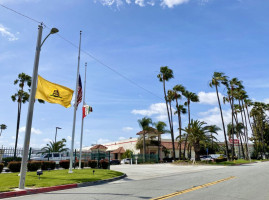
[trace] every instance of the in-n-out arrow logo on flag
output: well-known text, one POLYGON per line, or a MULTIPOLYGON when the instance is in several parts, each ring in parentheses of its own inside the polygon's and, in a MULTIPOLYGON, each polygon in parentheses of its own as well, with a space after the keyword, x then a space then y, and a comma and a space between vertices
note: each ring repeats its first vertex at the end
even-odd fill
POLYGON ((87 116, 91 111, 92 113, 92 107, 88 105, 84 105, 82 109, 83 109, 83 118, 87 116))

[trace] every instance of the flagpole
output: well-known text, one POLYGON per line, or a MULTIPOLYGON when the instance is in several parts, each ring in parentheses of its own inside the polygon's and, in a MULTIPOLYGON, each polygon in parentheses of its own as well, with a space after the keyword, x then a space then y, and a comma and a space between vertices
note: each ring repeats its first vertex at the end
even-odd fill
POLYGON ((77 105, 78 107, 77 102, 78 85, 79 74, 80 60, 81 41, 81 37, 82 31, 80 31, 80 38, 79 45, 78 62, 77 71, 76 84, 75 101, 74 110, 73 121, 72 138, 70 154, 70 158, 69 173, 73 173, 72 169, 73 159, 74 142, 75 132, 76 115, 77 105))
MULTIPOLYGON (((81 169, 81 165, 82 153, 82 148, 83 134, 83 130, 84 122, 83 111, 82 114, 82 119, 81 130, 80 145, 80 150, 79 165, 79 169, 81 169)), ((85 64, 85 72, 84 85, 83 100, 83 105, 87 104, 85 102, 86 86, 86 76, 87 62, 85 64)))

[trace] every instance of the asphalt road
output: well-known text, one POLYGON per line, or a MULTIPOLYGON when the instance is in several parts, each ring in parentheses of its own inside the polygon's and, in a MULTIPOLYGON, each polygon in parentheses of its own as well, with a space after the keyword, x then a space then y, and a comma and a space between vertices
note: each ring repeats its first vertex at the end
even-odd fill
MULTIPOLYGON (((203 200, 253 200, 269 200, 269 162, 264 162, 239 166, 219 168, 213 168, 205 170, 187 171, 172 174, 167 173, 157 177, 146 177, 142 179, 135 180, 128 177, 122 180, 106 184, 80 188, 59 191, 47 193, 12 198, 9 199, 32 200, 48 200, 52 199, 59 200, 71 200, 75 199, 82 200, 114 200, 152 199, 156 199, 160 200, 165 199, 203 200)), ((151 170, 154 172, 154 165, 151 170)))

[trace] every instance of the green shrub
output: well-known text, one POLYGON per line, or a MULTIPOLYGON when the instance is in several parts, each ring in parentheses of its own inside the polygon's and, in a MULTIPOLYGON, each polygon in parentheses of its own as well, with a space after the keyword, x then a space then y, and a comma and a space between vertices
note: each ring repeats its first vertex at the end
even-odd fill
POLYGON ((12 161, 21 161, 22 159, 23 158, 17 157, 14 159, 14 157, 6 157, 2 159, 2 162, 4 162, 4 166, 8 166, 8 163, 12 161))
MULTIPOLYGON (((81 161, 81 168, 83 169, 85 167, 85 164, 87 164, 87 162, 84 161, 81 161)), ((76 161, 76 165, 75 165, 77 167, 79 166, 79 161, 76 161)), ((87 166, 87 165, 86 166, 87 166)))
POLYGON ((100 160, 100 163, 99 161, 100 168, 104 169, 108 169, 109 164, 108 160, 100 160))
POLYGON ((8 163, 8 168, 9 168, 11 172, 20 172, 21 164, 21 162, 17 161, 12 161, 8 163))
POLYGON ((28 162, 27 165, 28 171, 36 171, 41 168, 41 166, 42 162, 40 161, 30 161, 32 162, 28 162))
POLYGON ((70 161, 68 160, 61 160, 59 163, 60 167, 65 168, 63 169, 68 169, 70 164, 70 161))
POLYGON ((1 173, 4 167, 4 164, 2 163, 0 163, 0 173, 1 173))
POLYGON ((88 160, 88 166, 92 168, 96 168, 97 166, 97 161, 95 160, 88 160))
POLYGON ((41 165, 41 169, 44 170, 48 170, 48 169, 52 170, 55 169, 56 165, 57 164, 53 161, 43 161, 41 165))

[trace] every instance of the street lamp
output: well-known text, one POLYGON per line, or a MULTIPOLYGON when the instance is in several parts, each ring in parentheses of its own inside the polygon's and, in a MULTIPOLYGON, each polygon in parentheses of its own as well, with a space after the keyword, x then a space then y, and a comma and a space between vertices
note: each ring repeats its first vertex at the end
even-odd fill
POLYGON ((56 143, 57 131, 57 129, 63 129, 59 127, 56 127, 55 139, 55 143, 56 143))
POLYGON ((38 27, 38 35, 36 49, 32 78, 31 83, 30 99, 28 107, 27 119, 26 126, 24 143, 23 150, 23 154, 21 166, 20 175, 19 189, 24 189, 25 187, 25 180, 27 167, 27 163, 29 148, 31 132, 33 113, 34 105, 36 90, 37 81, 38 73, 39 58, 40 56, 41 47, 45 41, 49 36, 50 35, 58 32, 58 28, 52 28, 50 32, 45 38, 41 44, 42 36, 43 24, 41 23, 38 27))

